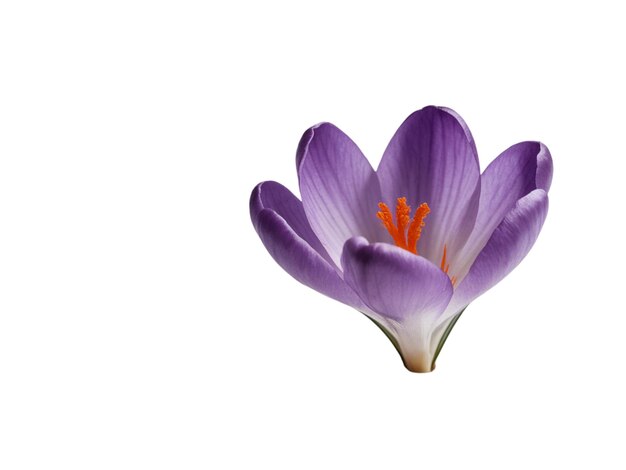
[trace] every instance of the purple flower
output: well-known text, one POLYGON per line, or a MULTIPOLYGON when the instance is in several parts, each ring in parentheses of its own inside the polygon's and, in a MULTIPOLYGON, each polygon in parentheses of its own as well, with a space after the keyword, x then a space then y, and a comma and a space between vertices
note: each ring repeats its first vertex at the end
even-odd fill
POLYGON ((373 169, 354 142, 334 125, 327 123, 318 124, 305 132, 298 147, 296 161, 302 202, 281 184, 271 181, 261 183, 254 188, 250 202, 252 222, 263 243, 272 256, 286 271, 303 284, 359 310, 376 323, 394 344, 408 369, 417 372, 432 371, 441 348, 454 324, 469 303, 500 281, 526 256, 537 238, 547 214, 549 189, 553 170, 551 156, 546 146, 538 142, 521 142, 505 150, 481 174, 474 140, 465 122, 452 109, 427 107, 410 115, 398 129, 385 151, 377 172, 373 169))

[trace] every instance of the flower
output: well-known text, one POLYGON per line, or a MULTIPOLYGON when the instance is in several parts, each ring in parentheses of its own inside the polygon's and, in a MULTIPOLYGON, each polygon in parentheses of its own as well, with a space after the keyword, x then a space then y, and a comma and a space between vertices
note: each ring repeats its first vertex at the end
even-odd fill
POLYGON ((252 190, 250 209, 253 225, 271 256, 298 281, 322 293, 357 309, 374 321, 391 340, 409 371, 428 372, 434 369, 436 359, 450 331, 467 305, 501 280, 526 256, 536 240, 547 215, 549 190, 553 168, 550 153, 543 143, 527 141, 513 145, 497 157, 481 175, 474 140, 465 122, 452 109, 430 106, 413 113, 404 121, 391 140, 376 172, 350 137, 330 123, 317 124, 305 132, 298 146, 296 160, 302 202, 281 184, 270 181, 261 183, 252 190))

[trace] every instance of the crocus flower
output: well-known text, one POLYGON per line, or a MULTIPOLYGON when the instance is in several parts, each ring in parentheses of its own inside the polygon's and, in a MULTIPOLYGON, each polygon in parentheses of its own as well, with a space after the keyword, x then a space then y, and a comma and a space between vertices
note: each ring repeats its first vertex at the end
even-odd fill
POLYGON ((305 132, 297 148, 296 162, 302 202, 280 183, 269 181, 256 186, 251 194, 250 208, 253 225, 271 256, 298 281, 365 314, 383 330, 399 352, 406 367, 415 372, 431 372, 441 348, 454 324, 469 303, 503 279, 527 254, 536 240, 547 215, 549 190, 553 169, 550 153, 543 143, 527 141, 513 145, 497 157, 481 174, 474 140, 465 122, 452 110, 439 107, 427 107, 410 115, 393 136, 376 172, 350 137, 330 123, 320 123, 305 132))

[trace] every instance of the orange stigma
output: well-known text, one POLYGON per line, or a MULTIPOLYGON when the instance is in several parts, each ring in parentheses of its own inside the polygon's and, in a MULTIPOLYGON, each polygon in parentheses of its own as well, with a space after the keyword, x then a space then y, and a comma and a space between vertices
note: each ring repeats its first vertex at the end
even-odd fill
MULTIPOLYGON (((448 262, 447 264, 447 246, 448 245, 444 244, 442 260, 441 261, 440 268, 444 273, 449 275, 448 273, 450 266, 448 262)), ((454 287, 457 279, 456 276, 451 276, 450 279, 453 286, 454 287)))
POLYGON ((397 198, 396 213, 396 224, 394 225, 392 213, 387 205, 381 201, 379 204, 380 211, 376 214, 393 239, 396 245, 417 255, 417 244, 420 238, 422 230, 425 224, 424 220, 430 211, 430 209, 427 203, 423 203, 418 207, 412 220, 410 219, 411 209, 406 201, 406 197, 397 198))

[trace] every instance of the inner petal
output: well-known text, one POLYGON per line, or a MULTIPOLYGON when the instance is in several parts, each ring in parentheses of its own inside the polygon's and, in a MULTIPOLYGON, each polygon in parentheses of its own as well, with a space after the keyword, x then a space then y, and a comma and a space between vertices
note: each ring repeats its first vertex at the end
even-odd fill
POLYGON ((413 114, 402 124, 386 149, 378 170, 382 193, 382 200, 393 201, 399 196, 406 196, 408 203, 415 207, 427 200, 431 212, 419 243, 420 255, 430 260, 438 266, 442 256, 443 246, 447 242, 447 255, 452 270, 459 263, 464 245, 474 225, 480 192, 480 172, 474 143, 465 123, 452 111, 440 108, 428 107, 413 114))

